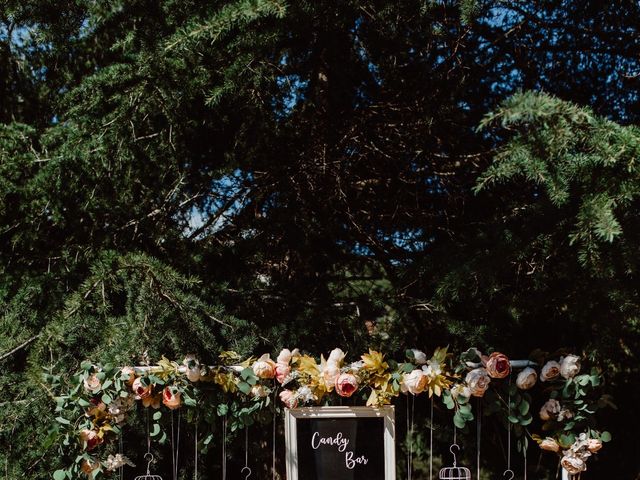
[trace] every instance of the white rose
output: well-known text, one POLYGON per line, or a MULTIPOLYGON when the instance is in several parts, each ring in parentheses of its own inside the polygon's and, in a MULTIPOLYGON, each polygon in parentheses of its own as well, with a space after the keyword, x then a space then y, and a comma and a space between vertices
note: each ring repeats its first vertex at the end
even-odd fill
POLYGON ((423 365, 427 363, 427 358, 426 354, 422 351, 417 349, 412 349, 412 351, 414 356, 415 362, 418 365, 423 365))
POLYGON ((558 377, 560 373, 560 364, 556 361, 551 360, 547 362, 543 367, 541 371, 540 378, 543 383, 547 381, 552 380, 558 377))
POLYGON ((287 365, 289 364, 292 358, 292 352, 288 349, 284 348, 286 349, 282 349, 277 358, 276 362, 280 364, 287 365))
POLYGON ((428 378, 422 370, 416 369, 411 372, 403 375, 401 386, 401 390, 404 394, 408 392, 414 395, 418 394, 424 391, 428 384, 428 378))
POLYGON ((527 390, 531 388, 536 384, 537 378, 537 374, 535 370, 531 367, 527 367, 519 373, 516 379, 516 384, 519 389, 523 390, 527 390))
POLYGON ((332 350, 327 361, 327 363, 332 363, 338 366, 340 366, 345 357, 345 354, 341 349, 337 348, 333 350, 332 350))
POLYGON ((539 415, 542 420, 545 421, 551 420, 553 418, 555 419, 561 410, 561 406, 559 402, 554 399, 550 399, 542 406, 539 415))
POLYGON ((465 380, 465 382, 468 386, 472 395, 476 397, 482 397, 488 388, 491 378, 488 373, 486 369, 482 368, 477 368, 467 373, 465 380))
POLYGON ((575 355, 569 355, 561 359, 560 368, 560 373, 563 378, 568 379, 575 377, 579 373, 580 369, 580 358, 575 355))

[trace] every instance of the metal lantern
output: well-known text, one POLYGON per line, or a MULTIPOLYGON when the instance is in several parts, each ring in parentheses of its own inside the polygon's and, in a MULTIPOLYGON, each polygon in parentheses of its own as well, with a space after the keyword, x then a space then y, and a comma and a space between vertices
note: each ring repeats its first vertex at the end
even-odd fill
POLYGON ((151 453, 147 453, 144 455, 145 461, 146 459, 148 463, 147 466, 147 470, 145 475, 138 476, 133 480, 163 480, 161 476, 157 475, 150 474, 150 466, 154 459, 153 455, 151 453))
POLYGON ((446 480, 471 480, 471 473, 469 469, 465 467, 458 467, 457 464, 456 453, 454 452, 454 448, 459 451, 460 447, 455 443, 450 447, 450 451, 453 456, 453 467, 448 467, 442 468, 439 473, 439 479, 446 480))

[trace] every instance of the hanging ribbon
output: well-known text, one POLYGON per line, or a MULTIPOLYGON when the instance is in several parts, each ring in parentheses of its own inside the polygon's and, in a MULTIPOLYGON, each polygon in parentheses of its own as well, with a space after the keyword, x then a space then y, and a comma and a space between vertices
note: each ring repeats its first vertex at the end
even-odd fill
POLYGON ((430 402, 430 411, 429 440, 430 444, 429 449, 430 449, 429 458, 429 480, 433 480, 433 427, 434 405, 434 399, 431 395, 430 402))

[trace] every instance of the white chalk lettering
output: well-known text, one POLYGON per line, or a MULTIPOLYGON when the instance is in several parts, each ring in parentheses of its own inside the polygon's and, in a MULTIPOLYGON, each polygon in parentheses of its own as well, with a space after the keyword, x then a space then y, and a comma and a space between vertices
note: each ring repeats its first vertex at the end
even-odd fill
POLYGON ((349 439, 343 437, 342 432, 338 432, 334 437, 321 437, 319 432, 314 432, 312 436, 311 443, 313 449, 318 449, 319 447, 324 445, 335 446, 339 452, 344 453, 349 443, 349 439))
POLYGON ((354 469, 356 465, 365 465, 368 463, 368 459, 364 455, 359 457, 354 458, 354 454, 351 450, 345 453, 345 461, 347 469, 354 469))

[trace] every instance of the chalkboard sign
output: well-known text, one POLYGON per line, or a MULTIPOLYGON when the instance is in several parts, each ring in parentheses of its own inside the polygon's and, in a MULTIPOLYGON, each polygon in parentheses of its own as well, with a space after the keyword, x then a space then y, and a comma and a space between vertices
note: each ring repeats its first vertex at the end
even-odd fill
POLYGON ((371 407, 312 407, 286 410, 287 480, 395 480, 394 407, 375 408, 371 407))

